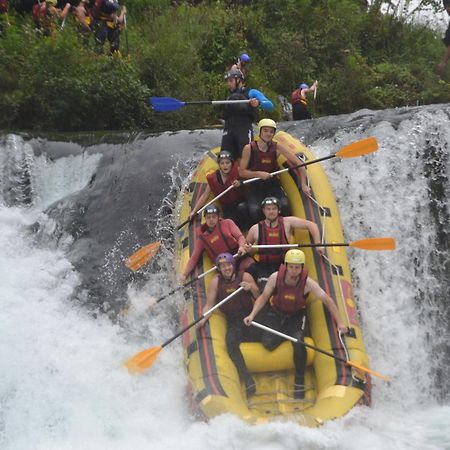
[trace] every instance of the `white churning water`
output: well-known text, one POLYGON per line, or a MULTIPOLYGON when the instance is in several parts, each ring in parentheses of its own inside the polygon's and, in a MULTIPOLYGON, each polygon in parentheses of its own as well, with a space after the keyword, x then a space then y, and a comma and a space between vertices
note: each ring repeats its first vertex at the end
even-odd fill
MULTIPOLYGON (((390 385, 374 379, 373 408, 356 408, 344 418, 326 424, 318 429, 306 429, 292 423, 273 423, 261 426, 250 426, 231 416, 220 417, 208 423, 195 422, 190 415, 185 397, 185 378, 179 341, 163 350, 154 366, 143 376, 131 377, 120 363, 143 348, 162 343, 174 333, 171 316, 162 303, 152 313, 144 312, 138 306, 147 294, 130 289, 130 300, 137 307, 130 310, 125 327, 89 315, 71 299, 80 279, 62 250, 38 245, 27 227, 44 214, 43 209, 54 201, 84 186, 95 171, 99 156, 62 158, 54 162, 37 158, 31 168, 35 201, 30 207, 0 205, 0 448, 7 450, 42 449, 154 449, 158 450, 265 449, 450 449, 450 405, 437 401, 429 368, 441 364, 439 354, 431 353, 428 332, 435 343, 448 341, 448 329, 431 330, 427 311, 439 308, 435 296, 437 280, 431 267, 437 231, 429 209, 430 188, 423 170, 425 153, 430 141, 442 146, 450 144, 449 120, 446 114, 433 115, 433 128, 424 126, 430 119, 426 111, 400 123, 396 130, 387 121, 361 131, 340 131, 332 138, 311 145, 317 156, 324 156, 355 140, 375 134, 381 146, 380 151, 360 159, 336 160, 324 163, 337 196, 347 240, 352 241, 367 237, 392 236, 398 240, 398 251, 381 253, 350 249, 350 263, 354 273, 355 293, 360 307, 367 348, 373 369, 394 378, 390 385), (149 331, 145 339, 142 330, 149 331)), ((26 146, 19 137, 10 137, 15 147, 26 146)), ((162 283, 159 273, 150 283, 162 283)))

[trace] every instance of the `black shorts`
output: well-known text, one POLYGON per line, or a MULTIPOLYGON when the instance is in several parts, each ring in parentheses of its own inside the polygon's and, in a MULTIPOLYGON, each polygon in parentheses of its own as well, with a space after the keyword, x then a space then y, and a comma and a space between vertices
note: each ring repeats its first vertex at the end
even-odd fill
POLYGON ((300 103, 293 105, 293 120, 307 120, 312 118, 312 117, 308 110, 306 106, 300 103))
POLYGON ((242 127, 240 128, 225 128, 223 132, 222 140, 221 145, 221 150, 226 150, 230 152, 233 156, 235 160, 239 159, 241 157, 244 146, 250 143, 253 135, 252 128, 246 128, 242 127))

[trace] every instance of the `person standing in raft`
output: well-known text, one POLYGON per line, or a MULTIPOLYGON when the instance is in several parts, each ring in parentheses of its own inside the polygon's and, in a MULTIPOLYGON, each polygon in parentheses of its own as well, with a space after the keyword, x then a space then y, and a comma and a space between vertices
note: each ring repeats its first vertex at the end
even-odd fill
POLYGON ((301 83, 296 90, 292 92, 291 97, 291 101, 293 112, 293 120, 305 120, 313 118, 307 108, 308 104, 307 93, 314 92, 317 88, 318 84, 317 79, 310 88, 306 83, 301 83))
POLYGON ((223 215, 223 219, 231 218, 237 225, 243 229, 247 229, 247 207, 245 201, 244 192, 238 177, 239 173, 237 164, 233 160, 231 153, 225 150, 221 150, 217 158, 219 169, 207 175, 207 187, 194 206, 189 216, 191 222, 196 214, 207 202, 209 196, 212 192, 216 197, 233 185, 235 187, 218 199, 222 207, 223 215))
MULTIPOLYGON (((442 39, 443 43, 447 48, 447 50, 444 55, 441 61, 438 65, 437 68, 437 72, 442 76, 447 66, 450 59, 450 22, 449 24, 445 34, 444 38, 442 39)), ((443 5, 448 15, 450 16, 450 0, 443 0, 443 5)))
MULTIPOLYGON (((284 263, 280 265, 279 270, 270 276, 264 290, 254 303, 251 313, 243 320, 248 327, 261 310, 258 321, 267 326, 302 341, 304 337, 305 310, 307 303, 307 296, 310 292, 318 299, 322 301, 332 316, 340 333, 347 333, 347 328, 340 317, 339 310, 329 295, 313 280, 309 277, 307 270, 304 266, 305 262, 305 255, 301 250, 291 249, 285 254, 284 263), (268 301, 270 305, 263 310, 268 301)), ((294 398, 303 399, 305 394, 304 381, 304 374, 307 354, 305 346, 298 343, 293 343, 295 372, 294 391, 294 398)), ((265 348, 271 351, 278 347, 285 339, 266 331, 262 331, 261 341, 265 348)))
MULTIPOLYGON (((216 265, 219 272, 213 279, 208 287, 206 304, 203 309, 204 314, 227 296, 241 286, 245 289, 239 293, 220 308, 227 318, 226 344, 229 355, 236 367, 240 378, 245 384, 247 396, 253 395, 256 391, 256 385, 247 368, 240 347, 240 342, 259 341, 261 333, 253 328, 253 330, 248 329, 243 322, 244 317, 248 316, 252 310, 253 306, 253 300, 259 296, 259 290, 253 278, 247 272, 240 275, 237 273, 233 256, 229 253, 221 253, 216 260, 216 265)), ((199 326, 203 326, 209 318, 209 315, 199 322, 199 326)))
MULTIPOLYGON (((250 98, 250 91, 243 85, 244 79, 242 72, 238 69, 232 69, 225 74, 225 78, 230 92, 228 96, 227 100, 250 100, 250 103, 229 103, 224 106, 224 113, 223 117, 225 122, 221 144, 221 150, 228 150, 236 161, 241 157, 243 147, 251 141, 253 134, 252 124, 256 121, 257 109, 261 102, 256 98, 250 98)), ((273 106, 261 93, 258 94, 263 98, 273 106)))
MULTIPOLYGON (((204 250, 213 262, 219 254, 226 252, 240 256, 245 255, 246 252, 244 248, 245 239, 242 233, 235 223, 230 219, 219 219, 219 209, 214 205, 209 205, 204 211, 205 223, 201 226, 200 233, 197 237, 193 253, 189 259, 185 268, 179 277, 180 281, 184 282, 189 274, 194 270, 204 250)), ((239 270, 242 271, 254 262, 253 258, 247 257, 239 260, 239 270)))
MULTIPOLYGON (((320 232, 318 226, 313 222, 293 216, 283 217, 280 213, 280 204, 277 198, 273 197, 269 197, 264 199, 261 205, 264 219, 250 228, 246 238, 246 244, 243 248, 248 252, 252 252, 252 244, 263 245, 272 245, 289 244, 293 239, 294 230, 295 228, 308 230, 314 243, 320 244, 320 232)), ((259 260, 245 270, 250 273, 256 281, 266 280, 269 275, 276 271, 282 262, 287 248, 271 248, 269 249, 258 249, 259 260)), ((325 251, 324 247, 314 247, 318 253, 323 255, 325 251)))
MULTIPOLYGON (((239 166, 239 174, 242 179, 259 178, 261 180, 250 183, 246 186, 246 194, 250 219, 254 223, 262 219, 261 208, 261 201, 266 197, 272 196, 278 198, 281 203, 282 214, 286 216, 290 214, 290 210, 287 198, 277 177, 272 177, 270 173, 280 169, 277 159, 280 154, 284 155, 288 161, 295 165, 302 163, 295 155, 286 148, 273 140, 276 130, 276 123, 271 119, 266 118, 259 121, 258 128, 259 140, 255 140, 248 144, 244 147, 241 160, 239 166)), ((309 196, 310 190, 307 184, 306 168, 302 167, 299 170, 302 191, 309 196)))

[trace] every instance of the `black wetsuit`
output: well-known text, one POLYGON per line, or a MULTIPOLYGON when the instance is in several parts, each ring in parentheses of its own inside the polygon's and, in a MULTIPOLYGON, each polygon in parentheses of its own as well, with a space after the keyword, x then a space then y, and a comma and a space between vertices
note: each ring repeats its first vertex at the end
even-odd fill
MULTIPOLYGON (((256 120, 256 109, 249 104, 238 103, 240 104, 225 104, 223 116, 225 121, 221 145, 221 150, 227 150, 232 154, 235 160, 241 157, 242 151, 244 146, 251 142, 253 136, 252 125, 256 120)), ((247 88, 242 87, 228 95, 228 100, 238 100, 249 99, 247 88)))

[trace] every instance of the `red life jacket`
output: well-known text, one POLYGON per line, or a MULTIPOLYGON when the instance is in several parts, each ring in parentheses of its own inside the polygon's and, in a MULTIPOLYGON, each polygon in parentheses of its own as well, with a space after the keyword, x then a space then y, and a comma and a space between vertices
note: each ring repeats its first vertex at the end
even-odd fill
POLYGON ((207 227, 204 223, 201 228, 201 233, 199 237, 204 243, 205 250, 210 259, 214 262, 216 257, 220 254, 226 252, 234 254, 238 251, 238 243, 232 234, 228 225, 230 219, 224 219, 226 220, 219 219, 218 223, 211 233, 207 232, 207 227))
POLYGON ((279 169, 277 161, 277 143, 272 141, 269 146, 267 152, 260 151, 256 142, 257 141, 251 141, 250 146, 251 150, 249 163, 248 166, 248 170, 255 171, 264 171, 270 173, 278 170, 279 169))
POLYGON ((270 300, 270 303, 274 310, 284 314, 290 315, 305 309, 307 302, 304 293, 307 277, 308 279, 308 271, 304 268, 301 273, 298 283, 294 286, 287 285, 285 282, 286 270, 286 266, 281 263, 278 273, 276 283, 276 288, 274 293, 270 300))
MULTIPOLYGON (((207 175, 207 180, 210 188, 214 195, 216 196, 220 194, 233 184, 233 182, 238 179, 238 167, 236 163, 234 163, 225 183, 222 183, 222 179, 220 174, 220 170, 217 170, 211 174, 207 175)), ((219 199, 220 203, 223 205, 234 205, 239 203, 243 201, 244 199, 242 187, 232 189, 226 194, 219 199)))
POLYGON ((301 89, 296 89, 298 90, 293 91, 291 95, 291 103, 292 105, 301 103, 302 104, 306 106, 307 106, 307 100, 301 97, 301 89))
POLYGON ((47 9, 45 1, 40 2, 42 3, 38 3, 34 5, 33 4, 32 12, 32 16, 33 20, 37 26, 40 26, 45 20, 47 16, 47 9))
POLYGON ((8 0, 0 0, 0 13, 7 13, 8 11, 8 0))
MULTIPOLYGON (((224 304, 219 309, 226 314, 241 313, 246 316, 252 311, 253 303, 250 293, 242 290, 231 299, 224 304)), ((220 273, 219 275, 217 303, 237 290, 242 280, 236 273, 234 280, 227 281, 220 273)))
MULTIPOLYGON (((283 216, 278 216, 278 226, 273 228, 267 226, 264 219, 258 223, 258 240, 257 244, 262 245, 268 245, 289 244, 288 240, 286 236, 283 216)), ((287 249, 279 248, 274 248, 270 249, 260 249, 258 250, 260 262, 264 263, 277 265, 283 262, 284 255, 287 249)))

